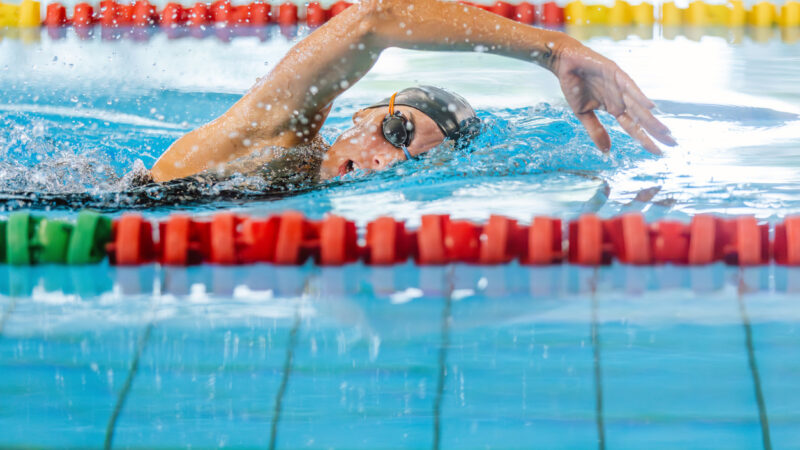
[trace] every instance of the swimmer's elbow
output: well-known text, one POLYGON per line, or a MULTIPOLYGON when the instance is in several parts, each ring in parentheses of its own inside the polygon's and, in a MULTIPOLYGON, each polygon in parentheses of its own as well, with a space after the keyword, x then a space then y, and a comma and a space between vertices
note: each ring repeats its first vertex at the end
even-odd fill
POLYGON ((359 29, 365 37, 379 34, 384 25, 391 24, 395 24, 400 18, 402 12, 408 9, 408 2, 402 2, 398 0, 364 0, 358 4, 359 29))
POLYGON ((350 8, 357 16, 359 34, 363 37, 369 37, 377 30, 380 17, 384 9, 381 0, 366 0, 356 4, 350 8))

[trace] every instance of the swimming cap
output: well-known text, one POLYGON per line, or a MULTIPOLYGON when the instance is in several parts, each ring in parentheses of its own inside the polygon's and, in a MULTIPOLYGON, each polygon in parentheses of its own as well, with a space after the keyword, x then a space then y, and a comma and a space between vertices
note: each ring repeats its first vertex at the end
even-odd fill
MULTIPOLYGON (((404 89, 398 92, 394 100, 394 104, 415 108, 430 117, 439 127, 447 139, 457 140, 475 134, 480 122, 471 106, 462 96, 441 88, 430 86, 418 86, 404 89)), ((368 109, 390 105, 391 96, 366 108, 368 109)))

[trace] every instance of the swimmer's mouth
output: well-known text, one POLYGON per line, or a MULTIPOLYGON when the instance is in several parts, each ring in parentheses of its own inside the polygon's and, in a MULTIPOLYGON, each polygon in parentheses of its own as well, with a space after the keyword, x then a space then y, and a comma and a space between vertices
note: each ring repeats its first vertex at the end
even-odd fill
POLYGON ((338 176, 342 176, 354 170, 354 163, 352 160, 348 160, 342 164, 339 168, 338 172, 338 176))

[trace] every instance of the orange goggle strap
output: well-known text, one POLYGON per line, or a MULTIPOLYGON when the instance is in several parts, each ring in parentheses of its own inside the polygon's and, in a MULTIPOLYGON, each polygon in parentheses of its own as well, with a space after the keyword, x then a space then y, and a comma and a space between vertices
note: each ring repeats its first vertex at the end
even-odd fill
POLYGON ((394 114, 394 107, 395 99, 398 93, 399 92, 395 92, 390 98, 389 107, 389 114, 392 115, 394 114))
MULTIPOLYGON (((399 92, 395 92, 390 98, 389 105, 389 113, 390 115, 394 115, 395 111, 394 110, 395 99, 398 93, 399 92)), ((409 160, 414 159, 405 145, 404 144, 401 148, 406 156, 407 160, 409 160)))

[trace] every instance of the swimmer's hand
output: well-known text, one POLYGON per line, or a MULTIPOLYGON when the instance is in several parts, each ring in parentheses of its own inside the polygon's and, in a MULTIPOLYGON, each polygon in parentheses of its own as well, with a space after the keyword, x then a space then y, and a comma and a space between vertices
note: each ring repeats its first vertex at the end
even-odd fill
POLYGON ((594 113, 595 110, 605 110, 615 117, 625 131, 643 145, 646 150, 659 156, 662 152, 649 136, 668 146, 677 145, 668 128, 652 115, 651 110, 655 105, 642 92, 632 79, 613 62, 575 41, 557 49, 550 68, 558 78, 563 92, 569 105, 588 132, 595 145, 603 152, 608 152, 611 146, 609 135, 594 113))

